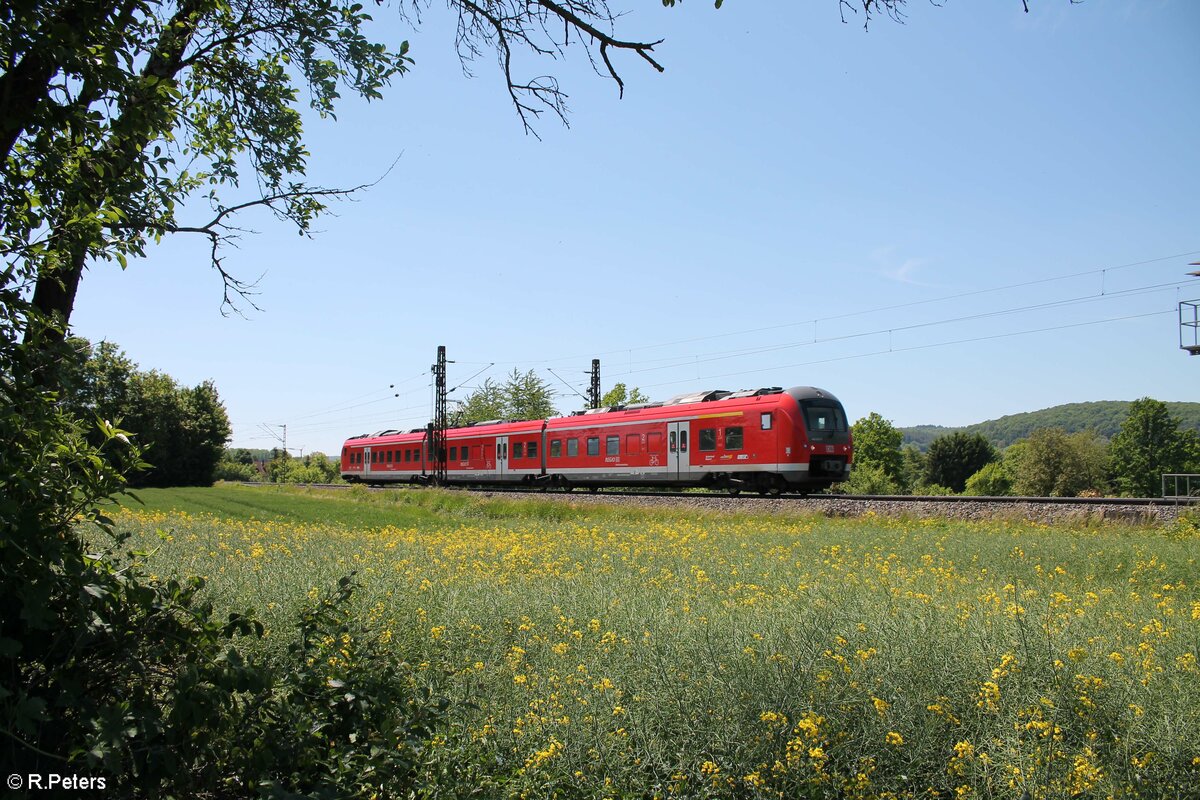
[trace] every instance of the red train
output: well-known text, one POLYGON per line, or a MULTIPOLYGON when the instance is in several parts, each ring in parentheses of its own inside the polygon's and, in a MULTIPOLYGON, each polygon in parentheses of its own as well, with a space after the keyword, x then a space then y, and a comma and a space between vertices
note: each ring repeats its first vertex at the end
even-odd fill
MULTIPOLYGON (((775 494, 782 490, 817 491, 848 477, 852 460, 852 444, 844 408, 834 395, 815 387, 771 388, 731 392, 718 390, 681 395, 665 401, 589 410, 553 419, 517 422, 489 421, 447 430, 447 482, 477 484, 534 483, 562 488, 614 486, 702 486, 736 493, 743 489, 775 494)), ((424 428, 406 432, 391 430, 348 438, 341 452, 341 475, 348 480, 376 484, 426 481, 433 471, 424 428)))

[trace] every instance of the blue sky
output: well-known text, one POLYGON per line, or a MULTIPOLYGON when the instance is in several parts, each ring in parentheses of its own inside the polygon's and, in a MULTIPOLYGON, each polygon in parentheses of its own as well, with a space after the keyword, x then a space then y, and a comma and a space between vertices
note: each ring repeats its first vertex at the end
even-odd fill
POLYGON ((91 268, 81 286, 73 322, 78 335, 117 342, 142 368, 163 370, 186 384, 213 379, 234 423, 234 446, 270 447, 286 423, 289 448, 334 453, 349 434, 424 424, 430 413, 429 369, 439 343, 447 346, 458 397, 485 378, 535 368, 557 387, 564 412, 581 403, 548 369, 583 391, 591 358, 601 358, 605 389, 622 380, 657 398, 698 389, 817 385, 840 396, 852 420, 876 411, 900 425, 969 423, 1068 402, 1120 399, 1200 400, 1200 360, 1179 351, 1177 303, 1200 297, 1200 279, 1185 276, 1200 257, 1200 47, 1200 3, 1034 0, 1026 15, 1019 0, 911 2, 906 23, 839 21, 837 0, 797 3, 689 2, 670 10, 643 2, 620 23, 627 38, 666 38, 655 52, 667 71, 661 76, 635 57, 618 58, 626 93, 591 72, 581 50, 554 64, 532 64, 529 75, 554 71, 570 95, 570 128, 543 118, 536 138, 524 134, 492 60, 480 60, 467 78, 453 51, 453 29, 443 10, 431 10, 418 31, 406 29, 386 5, 375 12, 381 37, 409 39, 416 65, 376 103, 345 102, 336 121, 309 121, 312 182, 345 186, 385 179, 321 221, 311 241, 264 216, 241 221, 260 233, 243 237, 225 263, 239 278, 260 278, 259 311, 223 318, 220 285, 199 239, 168 241, 122 272, 107 263, 91 268))

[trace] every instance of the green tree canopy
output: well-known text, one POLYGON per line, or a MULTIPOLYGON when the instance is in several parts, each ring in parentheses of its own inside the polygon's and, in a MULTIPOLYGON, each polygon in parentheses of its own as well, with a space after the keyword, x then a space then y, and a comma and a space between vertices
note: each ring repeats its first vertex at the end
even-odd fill
POLYGON ((543 419, 558 415, 553 400, 556 394, 546 381, 540 377, 531 369, 523 374, 515 367, 506 380, 502 387, 506 402, 506 417, 515 420, 524 420, 543 419))
POLYGON ((93 346, 85 339, 74 337, 66 343, 75 358, 64 366, 63 407, 78 418, 87 420, 98 418, 120 426, 131 433, 142 448, 144 458, 151 466, 128 477, 134 486, 208 485, 212 483, 216 466, 222 458, 231 430, 226 410, 214 385, 207 381, 193 387, 181 387, 170 375, 154 370, 142 371, 113 343, 101 342, 93 346))
POLYGON ((546 381, 538 376, 533 369, 523 373, 514 368, 502 384, 488 378, 459 404, 451 415, 451 424, 457 426, 494 419, 515 420, 543 419, 557 415, 553 400, 555 393, 546 381))
POLYGON ((877 468, 898 487, 902 484, 903 468, 901 446, 903 435, 893 424, 876 412, 871 412, 868 416, 860 419, 853 424, 852 431, 854 450, 854 464, 856 470, 868 466, 877 468))
POLYGON ((1010 495, 1012 487, 1012 481, 1004 464, 998 460, 986 464, 978 471, 968 478, 965 485, 964 494, 978 496, 996 497, 1010 495))
POLYGON ((1161 495, 1161 475, 1200 470, 1200 437, 1193 431, 1180 431, 1178 421, 1169 413, 1165 403, 1147 397, 1134 401, 1120 430, 1112 440, 1110 468, 1116 488, 1123 495, 1150 497, 1161 495))
POLYGON ((1037 429, 1024 441, 1025 445, 1004 460, 1012 466, 1013 491, 1018 495, 1041 497, 1075 497, 1084 492, 1105 493, 1107 488, 1107 472, 1108 450, 1107 443, 1092 431, 1085 431, 1069 434, 1058 428, 1037 429))
POLYGON ((626 384, 622 382, 618 382, 607 392, 603 395, 600 401, 600 407, 621 406, 648 402, 649 398, 642 393, 638 387, 627 389, 626 384))
POLYGON ((995 448, 981 435, 956 432, 934 440, 930 445, 926 460, 925 483, 947 487, 955 492, 963 492, 967 479, 996 458, 995 448))

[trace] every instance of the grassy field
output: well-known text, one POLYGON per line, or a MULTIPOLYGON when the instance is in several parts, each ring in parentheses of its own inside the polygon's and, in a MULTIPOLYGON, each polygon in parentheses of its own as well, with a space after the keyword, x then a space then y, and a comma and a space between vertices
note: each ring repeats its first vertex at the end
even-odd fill
POLYGON ((223 487, 211 489, 145 491, 115 517, 132 534, 148 573, 205 576, 212 601, 229 610, 253 607, 268 626, 263 652, 287 646, 297 610, 342 575, 357 572, 359 629, 347 634, 383 641, 453 703, 452 725, 433 742, 425 780, 430 796, 595 797, 953 797, 958 798, 1185 797, 1200 796, 1200 670, 1196 656, 1200 630, 1200 529, 1187 520, 1170 529, 1109 526, 1053 528, 1031 523, 717 515, 532 501, 487 500, 439 491, 372 493, 223 487))

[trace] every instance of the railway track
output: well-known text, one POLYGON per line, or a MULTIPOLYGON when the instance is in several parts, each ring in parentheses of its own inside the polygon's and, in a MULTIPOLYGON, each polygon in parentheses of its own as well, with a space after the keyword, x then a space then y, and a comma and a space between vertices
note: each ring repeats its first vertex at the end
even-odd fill
MULTIPOLYGON (((861 495, 784 493, 764 496, 756 493, 733 495, 718 491, 657 491, 603 487, 595 490, 584 488, 566 492, 545 487, 511 486, 450 486, 451 490, 493 495, 512 494, 578 498, 587 497, 619 498, 623 497, 692 500, 712 499, 736 502, 745 501, 811 502, 816 503, 852 502, 920 504, 979 504, 999 506, 1029 506, 1130 507, 1183 507, 1200 505, 1200 497, 1121 498, 993 496, 945 495, 861 495)), ((414 487, 411 483, 367 487, 375 492, 414 487)), ((349 489, 353 484, 300 484, 308 488, 349 489)), ((263 484, 244 483, 250 487, 263 484)))

